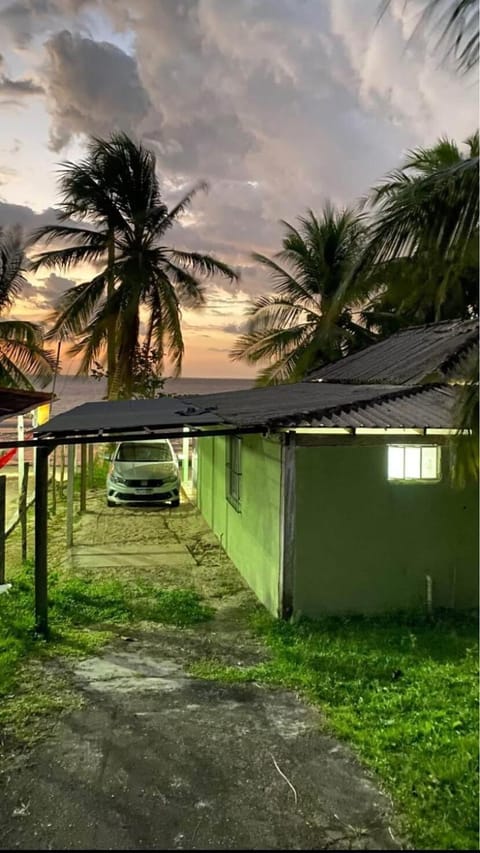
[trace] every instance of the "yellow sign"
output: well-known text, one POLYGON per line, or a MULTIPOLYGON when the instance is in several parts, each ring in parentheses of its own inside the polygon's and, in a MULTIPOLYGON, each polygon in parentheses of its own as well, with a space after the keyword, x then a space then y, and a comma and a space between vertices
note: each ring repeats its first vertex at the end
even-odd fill
POLYGON ((50 418, 50 403, 45 403, 37 408, 36 413, 36 421, 38 427, 46 423, 50 418))

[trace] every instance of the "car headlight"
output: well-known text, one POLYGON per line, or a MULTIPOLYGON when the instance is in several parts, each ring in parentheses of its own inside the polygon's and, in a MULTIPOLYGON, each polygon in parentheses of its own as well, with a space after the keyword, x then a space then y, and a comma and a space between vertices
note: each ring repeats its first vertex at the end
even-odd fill
POLYGON ((125 485, 126 481, 124 477, 115 472, 112 472, 111 477, 111 481, 118 484, 122 484, 125 485))

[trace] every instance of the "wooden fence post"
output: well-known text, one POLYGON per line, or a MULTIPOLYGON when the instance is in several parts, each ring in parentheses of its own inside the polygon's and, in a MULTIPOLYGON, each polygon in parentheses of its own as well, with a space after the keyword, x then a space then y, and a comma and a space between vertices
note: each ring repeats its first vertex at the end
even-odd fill
POLYGON ((88 448, 88 473, 89 487, 93 488, 95 483, 94 482, 95 477, 94 472, 94 445, 89 443, 88 448))
POLYGON ((74 499, 74 480, 75 452, 76 448, 75 445, 69 445, 67 452, 67 500, 66 523, 66 543, 68 548, 72 547, 73 543, 73 521, 74 499))
POLYGON ((0 479, 0 584, 5 583, 5 548, 6 538, 5 534, 6 522, 6 476, 1 474, 0 479))
POLYGON ((87 446, 83 443, 80 448, 80 512, 82 513, 86 511, 87 474, 87 446))
POLYGON ((64 492, 65 470, 65 446, 63 445, 61 446, 60 477, 60 490, 61 498, 64 499, 64 492))
POLYGON ((21 494, 19 504, 19 515, 21 530, 21 554, 22 562, 25 562, 27 558, 27 509, 28 487, 28 479, 30 463, 26 462, 24 465, 21 494))

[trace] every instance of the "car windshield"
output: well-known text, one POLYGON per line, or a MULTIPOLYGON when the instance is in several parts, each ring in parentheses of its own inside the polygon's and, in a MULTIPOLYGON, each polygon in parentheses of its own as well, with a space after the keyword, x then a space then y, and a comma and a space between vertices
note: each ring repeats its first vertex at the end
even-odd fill
POLYGON ((154 462, 172 462, 172 456, 170 448, 167 443, 155 444, 127 443, 120 444, 116 458, 116 461, 125 462, 139 462, 143 463, 154 462))

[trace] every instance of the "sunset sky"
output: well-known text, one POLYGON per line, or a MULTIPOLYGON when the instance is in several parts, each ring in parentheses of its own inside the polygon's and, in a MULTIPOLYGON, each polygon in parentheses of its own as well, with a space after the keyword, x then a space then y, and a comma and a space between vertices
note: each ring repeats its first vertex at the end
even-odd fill
MULTIPOLYGON (((388 171, 399 165, 407 148, 433 143, 441 134, 464 140, 478 125, 476 80, 443 67, 433 39, 413 34, 421 1, 394 0, 379 22, 380 0, 0 0, 0 225, 19 223, 27 229, 55 220, 55 171, 59 161, 81 157, 86 134, 107 135, 118 127, 142 138, 156 153, 166 199, 171 202, 200 178, 210 182, 210 194, 196 198, 191 214, 168 236, 173 245, 212 253, 238 268, 242 277, 237 287, 211 283, 208 307, 201 313, 184 312, 185 347, 184 376, 241 377, 254 373, 245 365, 229 361, 228 353, 242 325, 243 313, 250 297, 269 290, 271 285, 249 256, 253 250, 271 254, 279 248, 282 218, 292 221, 310 207, 318 211, 327 198, 340 205, 351 204, 388 171)), ((85 280, 88 270, 77 270, 70 276, 40 274, 30 285, 14 313, 33 319, 43 317, 57 295, 74 281, 85 280)))

